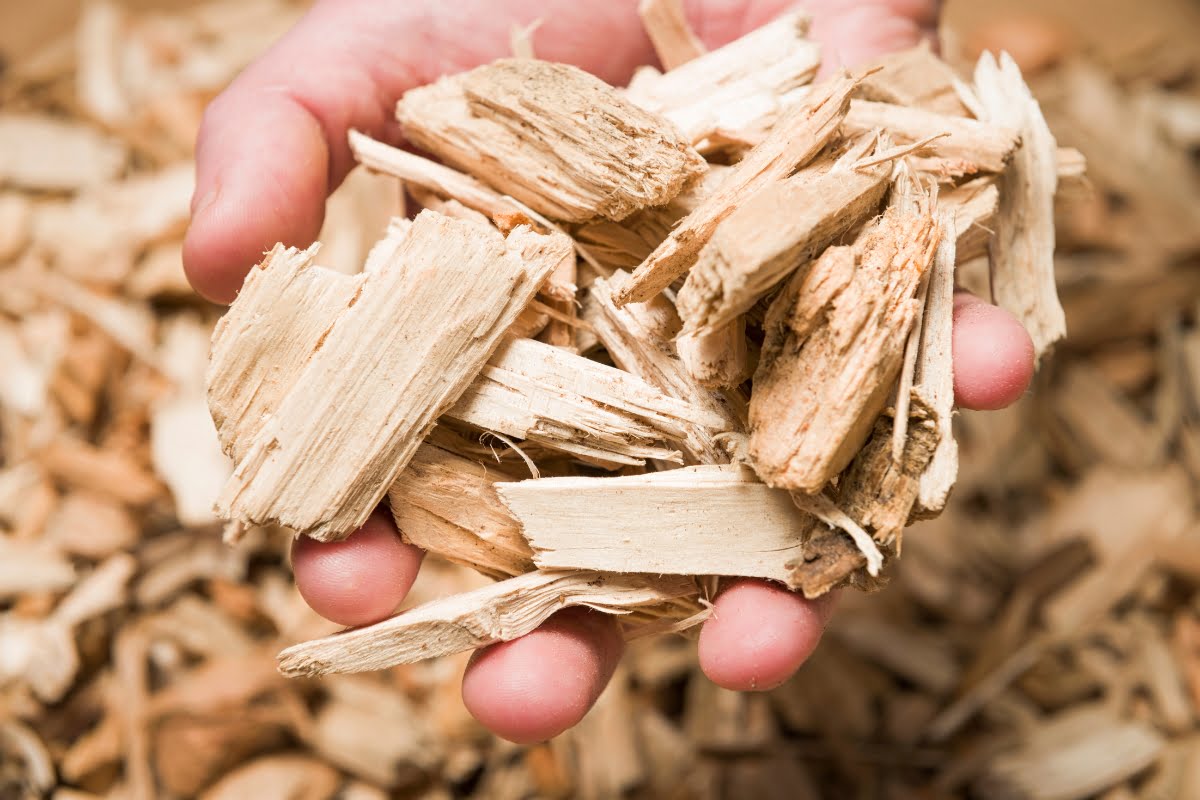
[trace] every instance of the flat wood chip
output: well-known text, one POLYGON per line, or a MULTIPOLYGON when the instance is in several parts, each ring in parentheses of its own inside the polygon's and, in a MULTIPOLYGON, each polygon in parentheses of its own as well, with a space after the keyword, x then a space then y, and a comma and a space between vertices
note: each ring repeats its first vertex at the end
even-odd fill
POLYGON ((217 502, 221 515, 248 523, 276 522, 324 540, 340 539, 363 523, 438 418, 465 389, 563 253, 564 241, 517 227, 506 240, 492 227, 426 212, 376 249, 364 274, 347 276, 311 267, 315 252, 278 247, 250 274, 237 300, 214 333, 213 356, 208 376, 209 402, 224 447, 235 461, 234 472, 217 502))

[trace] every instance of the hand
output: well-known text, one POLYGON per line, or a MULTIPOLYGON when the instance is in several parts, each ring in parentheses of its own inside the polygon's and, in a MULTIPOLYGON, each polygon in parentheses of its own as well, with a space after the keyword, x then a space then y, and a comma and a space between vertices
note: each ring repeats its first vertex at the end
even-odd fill
MULTIPOLYGON (((326 197, 353 165, 345 140, 351 126, 388 140, 399 137, 391 116, 395 100, 408 88, 507 54, 510 25, 545 20, 534 41, 540 58, 575 63, 616 84, 626 80, 636 65, 654 60, 631 1, 580 4, 571 0, 509 0, 502 15, 494 3, 470 0, 452 4, 397 0, 319 0, 304 19, 214 101, 205 115, 197 147, 197 187, 184 252, 186 271, 197 290, 215 301, 231 301, 247 271, 276 241, 305 246, 319 233, 326 197)), ((596 612, 573 609, 558 613, 531 635, 477 651, 464 678, 463 699, 472 714, 500 736, 522 742, 546 739, 577 723, 602 691, 623 652, 616 621, 596 612)), ((833 606, 829 597, 813 602, 764 581, 740 580, 725 585, 699 638, 700 667, 718 685, 737 690, 770 689, 787 679, 815 648, 833 606)), ((389 616, 411 587, 423 554, 401 541, 387 514, 378 513, 344 542, 325 544, 301 537, 291 552, 298 587, 313 610, 346 626, 366 624, 389 616)), ((991 409, 1007 406, 1023 393, 1032 374, 1032 344, 1013 317, 967 294, 956 299, 954 341, 956 399, 964 408, 991 409)), ((936 3, 925 0, 809 0, 815 31, 829 59, 852 66, 915 43, 935 21, 936 3)), ((791 4, 777 0, 694 0, 688 3, 689 18, 708 47, 718 46, 763 24, 791 4)))

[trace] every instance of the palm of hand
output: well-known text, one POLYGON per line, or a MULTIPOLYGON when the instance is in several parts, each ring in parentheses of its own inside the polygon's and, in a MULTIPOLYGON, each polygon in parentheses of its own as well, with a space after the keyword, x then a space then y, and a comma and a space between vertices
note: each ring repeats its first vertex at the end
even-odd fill
MULTIPOLYGON (((397 97, 408 88, 507 54, 511 26, 544 20, 533 41, 540 57, 577 64, 615 83, 626 80, 635 66, 654 60, 632 2, 580 3, 573 0, 509 0, 498 14, 495 2, 470 0, 452 4, 390 0, 321 0, 295 29, 245 72, 207 111, 197 147, 197 189, 183 258, 196 289, 217 301, 231 301, 247 270, 276 241, 304 246, 317 235, 326 197, 353 164, 344 139, 350 127, 395 138, 390 112, 397 97)), ((616 667, 623 645, 614 621, 596 612, 569 609, 526 637, 478 651, 464 677, 463 698, 471 712, 496 733, 521 742, 549 738, 576 723, 594 702, 616 667)), ((700 665, 714 682, 731 689, 767 689, 785 681, 814 649, 833 606, 827 598, 814 603, 765 582, 745 580, 728 584, 715 601, 715 614, 703 627, 699 645, 700 665)), ((319 614, 345 625, 365 624, 388 616, 409 590, 420 566, 421 552, 401 542, 387 514, 379 513, 343 543, 321 544, 302 537, 292 549, 299 591, 319 614)), ((954 348, 957 397, 962 406, 1000 408, 1022 394, 1032 371, 1032 349, 1026 334, 1009 315, 965 295, 956 310, 954 348)), ((855 64, 915 42, 932 21, 936 4, 927 0, 811 0, 815 34, 834 61, 855 64)), ((692 0, 686 4, 690 21, 708 46, 718 46, 756 28, 792 4, 781 0, 692 0)))

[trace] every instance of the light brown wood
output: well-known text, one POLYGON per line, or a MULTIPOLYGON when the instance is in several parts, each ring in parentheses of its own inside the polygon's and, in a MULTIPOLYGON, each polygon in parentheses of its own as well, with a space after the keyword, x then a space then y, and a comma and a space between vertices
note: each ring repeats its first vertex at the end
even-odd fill
POLYGON ((739 148, 757 144, 782 119, 787 110, 804 99, 821 61, 819 45, 806 39, 810 18, 800 13, 789 13, 722 47, 699 56, 662 74, 645 66, 636 73, 626 92, 631 101, 672 121, 701 152, 709 152, 731 146, 739 148))
POLYGON ((518 205, 470 176, 422 157, 378 141, 352 129, 347 136, 351 150, 357 160, 367 168, 400 178, 403 182, 455 201, 490 218, 502 214, 521 213, 518 205))
POLYGON ((666 70, 672 70, 704 54, 707 50, 688 23, 681 0, 639 0, 638 11, 647 34, 650 38, 660 62, 666 70))
POLYGON ((963 117, 968 113, 959 98, 955 87, 956 75, 953 69, 934 53, 928 41, 923 41, 914 47, 886 55, 876 63, 878 70, 865 78, 857 93, 863 99, 917 108, 952 116, 963 117))
POLYGON ((116 177, 125 164, 128 154, 119 142, 94 128, 45 116, 5 111, 0 117, 0 183, 34 190, 57 191, 72 190, 98 185, 116 177))
POLYGON ((457 399, 552 268, 563 258, 564 242, 519 226, 506 240, 493 228, 423 212, 413 224, 382 243, 368 259, 368 272, 349 277, 311 267, 314 252, 277 248, 250 274, 235 305, 215 332, 208 398, 224 448, 235 459, 234 473, 217 502, 223 516, 247 522, 277 521, 321 539, 339 539, 361 524, 401 471, 438 416, 457 399), (380 336, 406 345, 379 353, 380 336), (412 298, 398 306, 397 296, 412 298))
POLYGON ((396 110, 409 141, 552 219, 575 222, 601 217, 619 220, 642 208, 667 203, 704 170, 704 161, 671 124, 625 100, 606 84, 574 67, 531 60, 502 60, 406 93, 396 110))
POLYGON ((687 332, 706 335, 729 324, 796 269, 822 252, 826 247, 876 213, 887 189, 892 168, 889 162, 857 169, 857 161, 872 154, 863 147, 855 147, 835 160, 818 161, 780 181, 767 185, 727 215, 704 246, 678 295, 677 304, 687 332))
POLYGON ((1040 359, 1066 332, 1066 322, 1054 279, 1054 251, 1055 241, 1053 201, 1057 185, 1057 144, 1014 61, 1004 53, 998 61, 986 52, 976 65, 974 89, 989 122, 1016 130, 1022 139, 1011 165, 999 178, 1000 195, 994 234, 989 246, 993 300, 1016 316, 1032 337, 1036 356, 1040 359))
POLYGON ((747 467, 736 465, 688 467, 643 475, 608 478, 564 477, 522 481, 497 485, 502 500, 519 522, 533 550, 535 563, 542 568, 573 568, 625 573, 747 576, 787 581, 787 560, 803 557, 803 542, 814 521, 795 508, 787 492, 766 487, 747 467), (729 547, 729 532, 737 530, 737 547, 729 547), (661 518, 663 523, 647 525, 645 520, 661 518))
POLYGON ((502 504, 495 490, 496 482, 513 480, 510 476, 481 461, 467 459, 432 445, 425 444, 418 448, 405 471, 387 492, 389 507, 402 538, 426 551, 477 570, 493 577, 509 577, 533 570, 531 552, 516 523, 502 504))
POLYGON ((533 630, 554 612, 566 607, 583 606, 607 613, 618 614, 696 593, 695 583, 689 578, 606 575, 594 572, 562 571, 538 571, 422 605, 384 621, 293 646, 280 653, 280 671, 293 676, 368 671, 469 650, 518 637, 533 630))
POLYGON ((1002 172, 1021 140, 1017 130, 1002 127, 999 121, 990 124, 963 117, 952 116, 910 107, 859 99, 853 99, 845 121, 846 130, 863 133, 879 129, 888 133, 899 143, 912 143, 939 136, 923 149, 937 159, 952 163, 949 173, 954 176, 973 175, 979 172, 1002 172))
POLYGON ((752 373, 744 319, 739 317, 708 333, 681 333, 675 342, 680 358, 691 376, 701 385, 711 389, 735 387, 749 378, 752 373))
POLYGON ((750 403, 750 456, 757 473, 769 484, 814 494, 847 465, 867 438, 899 372, 905 342, 917 311, 913 294, 933 259, 940 233, 930 197, 917 189, 904 202, 892 204, 881 219, 864 232, 852 248, 831 248, 804 273, 798 273, 774 301, 767 322, 767 336, 750 403))
POLYGON ((940 222, 942 233, 929 275, 921 328, 913 391, 928 406, 937 429, 937 445, 928 464, 920 475, 918 503, 922 514, 942 512, 957 479, 958 469, 958 445, 953 435, 952 418, 954 411, 953 345, 954 277, 956 260, 956 222, 949 212, 943 211, 940 222))
POLYGON ((681 445, 689 463, 711 464, 728 462, 728 456, 718 437, 722 434, 741 432, 745 427, 730 407, 692 377, 679 356, 675 339, 682 326, 673 306, 666 298, 658 296, 645 303, 631 304, 619 309, 612 298, 613 291, 628 280, 628 273, 616 272, 609 280, 597 279, 591 286, 584 314, 616 364, 667 394, 715 415, 724 421, 717 435, 704 426, 692 425, 681 445))
POLYGON ((678 460, 682 457, 670 442, 685 439, 694 425, 720 432, 724 419, 701 406, 696 407, 665 394, 633 375, 531 339, 505 341, 446 415, 485 430, 495 431, 581 456, 639 466, 645 459, 678 460))
POLYGON ((815 88, 803 104, 786 112, 770 135, 744 158, 725 179, 717 191, 706 199, 674 228, 669 236, 634 272, 632 277, 614 298, 618 305, 634 302, 644 302, 660 292, 690 268, 721 222, 757 192, 807 163, 834 137, 849 106, 849 97, 857 82, 846 75, 838 75, 815 88))

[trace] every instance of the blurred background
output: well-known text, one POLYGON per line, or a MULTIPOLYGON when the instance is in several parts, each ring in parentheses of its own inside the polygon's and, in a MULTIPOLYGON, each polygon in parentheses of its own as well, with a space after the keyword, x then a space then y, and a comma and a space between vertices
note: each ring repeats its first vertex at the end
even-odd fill
MULTIPOLYGON (((1078 148, 1088 159, 1088 184, 1058 199, 1058 274, 1070 335, 1024 400, 1007 412, 959 415, 963 470, 949 511, 911 530, 889 587, 871 597, 848 592, 821 648, 793 680, 767 694, 737 694, 717 689, 696 672, 693 642, 681 637, 636 642, 609 689, 581 726, 549 743, 523 748, 490 738, 462 709, 458 686, 466 655, 374 674, 295 682, 275 672, 279 647, 334 629, 308 611, 290 583, 286 532, 253 529, 237 548, 226 548, 208 506, 228 470, 207 415, 202 385, 210 330, 220 312, 190 292, 179 259, 192 182, 191 145, 205 103, 303 12, 286 0, 87 2, 0 3, 0 748, 0 799, 327 798, 921 798, 1200 798, 1200 534, 1194 498, 1200 476, 1200 191, 1200 5, 1193 0, 950 2, 944 39, 947 57, 968 65, 982 48, 1009 49, 1023 68, 1061 145, 1078 148)), ((353 270, 400 203, 395 183, 356 171, 332 199, 321 261, 353 270)), ((427 563, 410 603, 477 586, 482 579, 460 568, 427 563)), ((962 282, 987 292, 985 263, 964 268, 962 282)))

